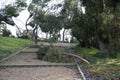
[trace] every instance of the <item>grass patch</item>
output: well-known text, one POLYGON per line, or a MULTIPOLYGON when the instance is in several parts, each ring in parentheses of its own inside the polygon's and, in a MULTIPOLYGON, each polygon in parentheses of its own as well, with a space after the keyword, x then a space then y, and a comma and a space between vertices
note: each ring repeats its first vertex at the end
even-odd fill
POLYGON ((5 56, 6 55, 11 53, 19 49, 20 49, 26 45, 29 45, 33 43, 31 40, 20 39, 16 38, 4 37, 0 36, 0 58, 5 56))
POLYGON ((89 54, 93 55, 97 53, 98 51, 99 53, 99 50, 94 48, 82 48, 83 51, 89 54))
POLYGON ((114 65, 88 65, 88 69, 93 76, 96 77, 103 77, 108 79, 117 80, 119 77, 120 79, 120 67, 118 66, 114 66, 116 65, 112 66, 114 65))
MULTIPOLYGON (((88 48, 84 48, 78 47, 75 49, 77 55, 78 55, 88 60, 91 64, 87 65, 84 66, 88 67, 88 69, 91 73, 93 76, 98 77, 111 78, 113 80, 118 80, 119 77, 120 79, 120 57, 118 54, 117 58, 111 58, 107 57, 103 58, 99 58, 99 56, 97 57, 93 56, 100 51, 96 49, 91 48, 93 49, 88 48)), ((104 55, 106 55, 105 53, 104 55)))

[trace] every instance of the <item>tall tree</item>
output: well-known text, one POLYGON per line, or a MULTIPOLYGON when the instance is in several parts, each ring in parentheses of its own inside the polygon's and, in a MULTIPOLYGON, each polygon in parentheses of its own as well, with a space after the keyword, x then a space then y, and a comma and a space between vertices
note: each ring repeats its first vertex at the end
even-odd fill
MULTIPOLYGON (((66 21, 70 21, 71 23, 72 32, 73 34, 77 39, 83 46, 89 46, 87 47, 93 46, 98 48, 98 46, 101 51, 106 51, 110 53, 112 49, 111 50, 113 43, 120 43, 119 40, 120 29, 119 24, 119 9, 118 7, 120 6, 119 2, 120 4, 119 0, 109 0, 111 1, 105 0, 97 0, 99 1, 93 0, 65 0, 64 7, 62 11, 66 18, 70 18, 66 21), (82 8, 80 7, 84 7, 85 9, 85 13, 82 12, 82 8), (115 31, 116 31, 116 34, 112 33, 115 31)), ((113 45, 116 46, 120 47, 118 45, 118 44, 113 45)), ((115 49, 114 51, 116 51, 115 49)))
POLYGON ((18 26, 17 25, 18 24, 15 24, 14 20, 11 18, 19 16, 19 13, 27 7, 27 3, 26 5, 25 1, 20 0, 16 0, 13 4, 9 4, 4 7, 6 8, 1 8, 0 11, 0 24, 4 23, 14 26, 12 25, 16 25, 16 26, 19 31, 20 31, 18 26))
MULTIPOLYGON (((29 8, 31 10, 28 10, 33 12, 32 20, 31 18, 30 25, 33 26, 35 32, 36 27, 35 29, 35 25, 37 28, 39 26, 43 32, 48 33, 52 36, 56 34, 61 28, 59 23, 60 21, 59 15, 58 17, 57 15, 50 12, 51 9, 53 9, 53 5, 52 8, 48 8, 48 5, 47 5, 50 0, 44 0, 38 1, 40 0, 36 1, 38 0, 34 1, 34 0, 33 1, 29 8), (47 8, 47 10, 43 9, 46 8, 47 8)), ((56 7, 61 5, 59 5, 55 5, 54 8, 54 9, 58 8, 56 7)))
MULTIPOLYGON (((40 24, 41 24, 43 18, 43 14, 44 12, 43 12, 43 8, 47 5, 47 2, 49 2, 50 0, 32 0, 31 4, 29 6, 28 10, 30 12, 31 15, 29 16, 30 19, 32 17, 31 21, 28 24, 30 24, 35 29, 33 30, 34 38, 35 38, 35 44, 37 44, 37 38, 38 36, 37 36, 37 33, 38 33, 37 30, 38 30, 38 26, 41 26, 40 24)), ((27 30, 27 27, 26 27, 27 30)), ((27 23, 26 23, 27 24, 27 23)))

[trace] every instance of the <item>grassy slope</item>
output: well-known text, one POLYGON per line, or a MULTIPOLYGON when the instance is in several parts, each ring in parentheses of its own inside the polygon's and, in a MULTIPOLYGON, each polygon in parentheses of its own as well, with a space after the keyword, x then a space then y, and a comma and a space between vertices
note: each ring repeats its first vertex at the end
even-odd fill
POLYGON ((99 51, 95 49, 83 48, 77 48, 77 55, 81 56, 85 58, 92 63, 90 65, 86 65, 91 73, 92 74, 98 76, 106 77, 113 78, 113 80, 116 80, 116 77, 120 77, 120 56, 118 56, 118 57, 113 59, 111 58, 104 58, 92 57, 94 56, 91 56, 95 54, 99 51))
POLYGON ((1 37, 0 35, 0 57, 6 56, 5 55, 15 51, 25 46, 26 45, 34 43, 33 42, 29 40, 21 39, 15 38, 5 37, 1 37))

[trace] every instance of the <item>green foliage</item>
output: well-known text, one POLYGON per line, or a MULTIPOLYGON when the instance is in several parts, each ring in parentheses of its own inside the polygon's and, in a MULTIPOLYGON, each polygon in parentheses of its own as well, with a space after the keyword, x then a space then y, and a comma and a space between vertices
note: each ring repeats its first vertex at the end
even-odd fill
POLYGON ((47 61, 52 62, 59 62, 57 63, 62 62, 67 62, 71 60, 63 56, 62 52, 56 49, 52 46, 40 46, 38 52, 37 53, 37 57, 38 59, 47 61))
POLYGON ((118 80, 119 80, 119 79, 120 73, 119 75, 120 71, 120 66, 119 68, 120 64, 120 56, 117 56, 117 58, 107 58, 106 54, 109 55, 107 53, 101 52, 98 51, 98 50, 91 48, 93 49, 89 48, 78 48, 78 46, 75 50, 77 54, 78 55, 82 56, 89 61, 91 61, 89 62, 93 64, 86 65, 87 68, 93 77, 95 78, 99 76, 100 77, 105 78, 109 80, 109 79, 118 80))
POLYGON ((106 49, 108 51, 109 55, 113 56, 118 55, 116 54, 120 52, 118 49, 120 44, 120 28, 119 21, 120 23, 119 15, 119 11, 118 6, 120 5, 120 1, 116 0, 117 1, 111 0, 112 1, 104 0, 97 1, 95 0, 88 0, 90 1, 84 0, 80 0, 82 1, 76 0, 65 0, 65 2, 61 13, 64 18, 65 21, 66 19, 66 22, 71 22, 68 24, 72 24, 68 27, 72 29, 72 33, 74 37, 78 40, 81 46, 86 47, 94 47, 100 49, 103 53, 105 50, 106 49), (108 46, 103 50, 100 46, 100 41, 106 46, 108 46), (82 13, 82 8, 79 6, 84 6, 85 10, 85 14, 83 11, 82 13), (82 4, 79 4, 80 3, 82 4))
POLYGON ((108 53, 106 52, 99 51, 101 52, 97 52, 94 56, 100 58, 105 58, 109 57, 108 53))
POLYGON ((48 51, 46 55, 45 57, 44 55, 44 59, 51 62, 57 62, 61 59, 61 55, 60 55, 51 47, 48 51))
POLYGON ((9 37, 11 34, 12 33, 8 30, 7 29, 3 29, 3 31, 2 36, 7 37, 9 37))
POLYGON ((41 21, 41 25, 40 23, 41 27, 40 25, 42 31, 46 33, 49 33, 54 35, 54 34, 58 33, 58 32, 61 28, 60 24, 60 20, 59 17, 54 16, 56 15, 50 14, 46 14, 48 15, 44 15, 44 17, 40 19, 43 19, 41 21))
POLYGON ((104 78, 106 78, 106 80, 112 79, 113 80, 119 80, 120 72, 120 67, 118 66, 109 65, 108 67, 108 65, 106 66, 90 65, 89 64, 88 69, 90 72, 92 76, 93 74, 93 77, 99 77, 97 76, 104 78))
POLYGON ((18 38, 27 39, 28 39, 30 38, 26 35, 21 35, 23 36, 18 36, 18 38))
POLYGON ((17 0, 14 4, 13 6, 13 4, 9 4, 4 7, 6 8, 0 9, 0 25, 2 21, 6 22, 6 23, 11 25, 15 25, 14 20, 13 22, 12 17, 16 17, 19 16, 19 12, 26 8, 27 6, 27 5, 23 0, 21 1, 22 0, 17 0))
POLYGON ((21 0, 18 0, 16 1, 17 7, 22 8, 26 8, 27 7, 27 3, 25 1, 21 0))
POLYGON ((33 13, 35 6, 34 4, 30 4, 28 7, 28 11, 31 13, 33 13))
POLYGON ((20 14, 16 11, 18 10, 15 6, 7 5, 5 9, 6 14, 9 16, 14 16, 16 17, 20 14))
POLYGON ((57 41, 56 37, 51 37, 48 41, 51 43, 56 42, 57 42, 57 41))
POLYGON ((78 48, 75 49, 77 55, 82 57, 87 60, 91 63, 94 64, 92 63, 96 63, 96 59, 97 58, 93 57, 93 54, 96 54, 96 50, 92 49, 91 51, 91 49, 83 48, 78 47, 78 48), (87 49, 88 51, 85 50, 87 49), (91 53, 92 52, 92 55, 91 53))
POLYGON ((47 46, 42 46, 42 44, 39 48, 39 50, 37 52, 37 58, 42 60, 46 54, 49 49, 49 47, 47 46))
POLYGON ((118 54, 116 58, 112 58, 108 57, 110 55, 108 53, 102 52, 94 48, 86 48, 76 47, 75 50, 77 52, 74 52, 78 55, 83 57, 89 61, 91 62, 89 63, 94 63, 96 65, 107 65, 105 66, 110 65, 115 65, 119 66, 120 64, 120 57, 118 54))
MULTIPOLYGON (((35 26, 35 24, 39 26, 43 32, 44 32, 51 35, 52 36, 53 36, 58 33, 61 28, 61 26, 60 21, 61 21, 60 17, 55 14, 52 13, 48 10, 50 9, 52 8, 50 8, 45 11, 44 8, 46 8, 46 5, 47 7, 50 0, 32 0, 32 3, 29 5, 28 10, 32 15, 33 13, 31 21, 27 24, 30 25, 34 28, 35 26)), ((62 5, 59 4, 57 5, 52 6, 55 8, 55 9, 59 7, 60 6, 62 5)))

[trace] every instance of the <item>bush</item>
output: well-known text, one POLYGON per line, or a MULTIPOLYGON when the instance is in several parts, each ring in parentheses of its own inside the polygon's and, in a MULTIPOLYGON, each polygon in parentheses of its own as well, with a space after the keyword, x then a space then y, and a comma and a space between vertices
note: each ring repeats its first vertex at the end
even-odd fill
POLYGON ((31 45, 30 48, 40 48, 40 46, 38 45, 31 45))
POLYGON ((3 30, 2 36, 7 37, 9 37, 11 34, 10 30, 4 29, 3 30))
POLYGON ((50 47, 44 46, 40 46, 38 51, 37 52, 37 58, 41 60, 42 60, 44 56, 45 56, 49 48, 50 47))
POLYGON ((26 35, 21 35, 23 36, 20 36, 17 38, 28 39, 30 38, 26 35))
POLYGON ((48 53, 44 56, 44 60, 52 62, 62 62, 63 61, 63 57, 61 53, 60 53, 52 47, 51 46, 47 52, 48 53))
POLYGON ((107 58, 108 57, 108 53, 106 52, 101 51, 97 52, 94 56, 94 57, 103 58, 107 58))
POLYGON ((62 62, 68 62, 71 60, 68 58, 64 57, 62 53, 58 50, 51 46, 41 46, 38 51, 37 53, 37 57, 38 59, 47 61, 52 62, 59 62, 57 63, 62 62))

